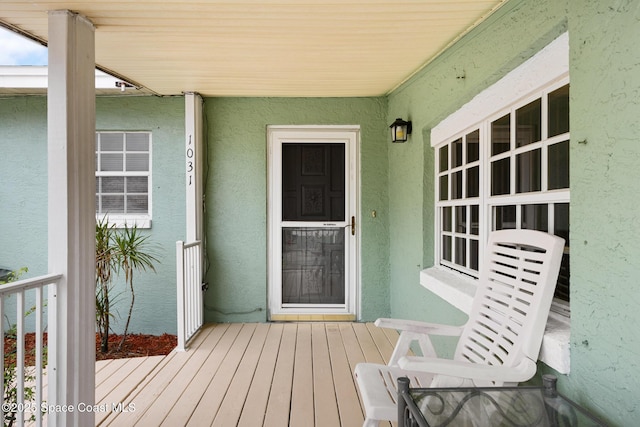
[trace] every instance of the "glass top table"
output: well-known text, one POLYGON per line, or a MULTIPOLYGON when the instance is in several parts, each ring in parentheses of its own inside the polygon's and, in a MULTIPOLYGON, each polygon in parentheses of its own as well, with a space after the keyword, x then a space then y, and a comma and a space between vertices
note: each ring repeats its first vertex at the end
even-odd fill
POLYGON ((555 386, 556 378, 551 375, 543 375, 543 387, 505 387, 483 388, 409 388, 408 378, 398 378, 399 397, 398 402, 398 427, 446 427, 477 427, 481 426, 512 427, 546 426, 550 427, 597 426, 606 426, 604 424, 571 401, 557 393, 555 386))

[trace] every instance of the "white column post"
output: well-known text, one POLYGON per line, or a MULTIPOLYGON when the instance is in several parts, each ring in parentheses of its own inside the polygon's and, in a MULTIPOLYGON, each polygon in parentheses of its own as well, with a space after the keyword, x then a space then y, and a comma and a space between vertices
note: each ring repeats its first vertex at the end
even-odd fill
POLYGON ((202 159, 203 153, 203 101, 200 95, 196 93, 188 92, 185 95, 185 121, 186 179, 186 242, 190 243, 198 240, 203 241, 203 163, 202 159))
POLYGON ((49 30, 48 134, 48 255, 49 272, 64 274, 56 290, 50 294, 53 304, 49 304, 49 342, 48 405, 64 405, 73 410, 49 412, 48 426, 87 426, 96 424, 93 412, 80 412, 79 404, 93 405, 95 398, 95 74, 94 26, 88 19, 69 11, 50 11, 48 19, 49 30))

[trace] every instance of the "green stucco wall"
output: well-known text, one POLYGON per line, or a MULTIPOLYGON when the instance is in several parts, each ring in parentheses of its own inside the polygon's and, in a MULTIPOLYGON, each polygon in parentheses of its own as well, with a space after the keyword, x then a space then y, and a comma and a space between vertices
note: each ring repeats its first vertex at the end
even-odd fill
POLYGON ((23 277, 32 277, 47 273, 47 119, 47 108, 46 99, 41 97, 0 98, 0 142, 3 154, 0 159, 0 266, 11 269, 28 268, 29 272, 23 277))
MULTIPOLYGON (((434 151, 430 146, 430 129, 474 97, 478 93, 534 54, 566 30, 565 5, 559 2, 517 1, 512 0, 474 30, 389 96, 388 122, 397 116, 412 120, 414 131, 409 143, 390 146, 389 153, 391 244, 391 310, 394 317, 409 317, 422 320, 462 324, 467 320, 465 315, 419 285, 419 270, 433 265, 434 247, 434 151)), ((452 354, 456 340, 439 339, 442 354, 452 354)))
POLYGON ((265 321, 267 317, 267 143, 266 129, 268 125, 361 125, 360 161, 361 165, 361 202, 362 318, 368 320, 389 314, 388 282, 389 236, 389 218, 388 209, 386 100, 382 98, 310 99, 292 98, 206 98, 205 103, 208 146, 208 169, 206 185, 206 209, 208 258, 211 265, 206 277, 210 287, 205 298, 205 320, 210 321, 265 321), (378 211, 375 219, 370 216, 372 210, 378 211))
MULTIPOLYGON (((640 0, 511 0, 387 98, 306 99, 288 98, 205 98, 207 165, 205 192, 208 271, 205 316, 207 321, 266 321, 267 298, 267 125, 361 125, 361 234, 362 320, 388 316, 461 324, 467 317, 419 285, 419 270, 433 265, 434 191, 434 154, 429 137, 431 128, 563 33, 569 30, 571 95, 571 269, 572 273, 571 374, 559 375, 559 390, 612 425, 635 426, 639 415, 640 334, 635 326, 640 323, 640 262, 640 224, 635 186, 640 180, 640 103, 636 102, 640 91, 640 0), (389 144, 387 125, 397 117, 413 120, 414 132, 406 144, 389 144)), ((133 331, 150 333, 175 332, 175 241, 184 238, 184 100, 180 98, 103 98, 97 100, 97 129, 153 130, 153 240, 164 249, 158 274, 140 277, 133 331)), ((29 267, 31 276, 46 273, 46 100, 41 97, 0 98, 0 143, 4 154, 0 159, 0 266, 29 267)), ((451 353, 456 342, 446 339, 435 343, 445 353, 451 353)), ((552 371, 541 363, 540 372, 552 371)))
MULTIPOLYGON (((184 98, 115 97, 96 99, 96 129, 101 130, 139 130, 152 132, 153 216, 151 229, 144 232, 152 234, 149 241, 158 246, 159 263, 155 264, 157 273, 136 273, 134 283, 136 291, 135 311, 130 324, 130 332, 155 334, 176 333, 175 241, 184 240, 186 232, 184 186, 184 98)), ((0 144, 3 154, 0 159, 0 265, 14 269, 28 266, 29 272, 23 277, 32 277, 47 273, 47 106, 45 96, 0 98, 0 144)), ((119 302, 114 306, 113 330, 120 333, 124 327, 130 298, 121 282, 114 290, 119 302)))
MULTIPOLYGON (((134 332, 154 334, 170 333, 175 334, 177 330, 176 275, 176 264, 175 245, 177 240, 186 240, 185 155, 185 114, 183 97, 106 97, 97 99, 96 112, 96 130, 139 130, 152 131, 152 227, 144 233, 150 235, 149 242, 157 246, 159 262, 155 264, 156 272, 136 273, 134 286, 136 290, 135 306, 130 328, 134 332)), ((113 329, 124 328, 129 302, 129 293, 123 293, 118 309, 119 314, 116 318, 118 325, 113 329)))
MULTIPOLYGON (((476 28, 389 97, 388 122, 399 116, 413 120, 414 132, 410 143, 389 149, 391 308, 392 316, 456 323, 464 322, 465 316, 419 286, 418 265, 433 266, 434 151, 430 146, 430 129, 473 97, 530 57, 563 32, 569 30, 570 43, 571 117, 571 296, 571 373, 558 376, 561 391, 613 425, 636 426, 639 415, 640 336, 636 326, 640 321, 638 282, 640 278, 640 222, 637 217, 640 201, 635 195, 635 184, 640 181, 640 106, 637 100, 640 89, 640 21, 640 1, 556 0, 511 0, 485 22, 476 28)), ((454 343, 439 343, 445 352, 451 352, 454 343)), ((553 371, 540 363, 540 372, 553 371)))
POLYGON ((571 94, 571 164, 572 322, 571 355, 572 373, 566 385, 578 400, 586 400, 615 425, 636 425, 640 416, 640 334, 637 327, 640 322, 640 239, 639 199, 636 185, 640 180, 640 105, 638 98, 640 91, 640 1, 599 2, 582 0, 570 2, 569 11, 571 94))

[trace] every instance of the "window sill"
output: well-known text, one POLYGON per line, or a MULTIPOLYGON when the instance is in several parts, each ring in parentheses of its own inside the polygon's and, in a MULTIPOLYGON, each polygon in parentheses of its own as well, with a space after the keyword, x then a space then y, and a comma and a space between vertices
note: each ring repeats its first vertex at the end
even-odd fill
MULTIPOLYGON (((135 227, 139 229, 150 229, 152 221, 150 217, 145 215, 139 215, 135 216, 131 215, 115 215, 107 215, 106 218, 109 225, 118 228, 125 228, 125 226, 131 228, 135 227)), ((96 216, 96 220, 101 221, 103 217, 96 216)))
MULTIPOLYGON (((463 312, 469 314, 476 288, 472 280, 461 274, 436 267, 432 267, 421 271, 420 276, 420 284, 463 312)), ((570 369, 570 319, 557 313, 551 312, 548 319, 539 358, 543 362, 561 374, 568 374, 570 369)))

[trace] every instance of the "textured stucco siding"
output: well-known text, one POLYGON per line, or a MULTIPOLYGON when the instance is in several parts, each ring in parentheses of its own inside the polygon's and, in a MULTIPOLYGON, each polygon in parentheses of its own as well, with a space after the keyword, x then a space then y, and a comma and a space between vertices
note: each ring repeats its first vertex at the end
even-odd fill
POLYGON ((360 163, 361 167, 361 253, 362 318, 368 320, 389 314, 388 275, 389 226, 386 146, 388 142, 385 115, 387 101, 383 98, 311 99, 289 98, 206 98, 205 107, 208 129, 208 178, 205 185, 208 255, 211 265, 208 275, 209 289, 206 295, 205 318, 210 321, 264 321, 267 317, 267 145, 266 129, 268 125, 361 125, 360 163), (378 213, 375 219, 370 214, 374 209, 378 213))
MULTIPOLYGON (((430 147, 429 132, 432 127, 530 57, 563 32, 568 30, 570 42, 571 119, 570 164, 571 194, 571 371, 569 375, 559 375, 559 390, 613 425, 636 425, 638 417, 640 389, 637 379, 640 373, 640 335, 636 326, 639 322, 640 243, 639 200, 635 188, 640 179, 640 104, 640 48, 640 1, 603 2, 595 0, 511 0, 485 22, 476 28, 390 96, 388 118, 403 116, 413 120, 415 132, 409 145, 389 148, 391 308, 392 316, 457 323, 463 322, 466 316, 419 286, 415 259, 406 256, 416 251, 422 254, 425 268, 433 264, 434 150, 430 147), (422 240, 410 233, 421 227, 422 240), (419 181, 414 175, 425 172, 419 181), (404 187, 408 179, 411 188, 404 187)), ((445 353, 452 351, 455 341, 437 343, 445 353)), ((540 363, 540 373, 554 371, 540 363)))
MULTIPOLYGON (((559 2, 511 1, 502 7, 484 23, 462 39, 389 96, 388 122, 397 116, 413 120, 414 132, 408 144, 389 146, 389 173, 391 256, 391 310, 395 317, 407 316, 427 321, 443 321, 460 325, 467 319, 465 315, 419 285, 419 270, 433 265, 434 249, 434 151, 430 145, 430 129, 463 105, 484 89, 530 57, 566 30, 565 4, 559 2)), ((443 354, 452 354, 456 341, 451 339, 437 339, 443 354)))
MULTIPOLYGON (((164 98, 150 97, 97 98, 96 130, 136 130, 152 132, 152 228, 144 232, 150 236, 149 242, 157 247, 157 252, 160 262, 155 263, 156 272, 135 273, 134 285, 136 290, 135 306, 130 328, 134 332, 160 334, 165 332, 175 334, 177 330, 176 281, 176 266, 175 241, 186 239, 185 154, 184 97, 168 97, 164 98)), ((118 310, 116 331, 124 327, 129 303, 129 293, 123 292, 118 310)))
MULTIPOLYGON (((136 290, 135 310, 130 325, 130 332, 158 334, 176 332, 175 241, 185 239, 184 154, 184 98, 116 97, 96 99, 96 129, 101 130, 132 130, 152 132, 152 189, 153 217, 152 228, 143 232, 151 235, 150 242, 157 247, 159 262, 155 264, 157 272, 135 273, 134 286, 136 290)), ((26 267, 30 270, 24 277, 33 277, 47 273, 47 106, 45 97, 16 97, 0 99, 0 144, 3 154, 0 161, 0 265, 15 269, 26 267)), ((112 321, 113 331, 120 332, 124 327, 130 298, 121 282, 113 291, 117 302, 113 307, 114 317, 112 321)), ((96 286, 93 282, 86 286, 96 286)))
POLYGON ((47 273, 47 127, 46 99, 38 97, 21 97, 17 98, 0 99, 0 145, 2 149, 0 160, 0 266, 12 269, 26 267, 30 270, 25 277, 35 276, 47 273))
MULTIPOLYGON (((390 316, 456 324, 464 323, 466 316, 419 285, 419 271, 434 264, 434 151, 430 145, 431 128, 567 30, 570 38, 571 122, 570 161, 571 197, 571 373, 559 376, 559 390, 613 425, 636 425, 639 413, 640 306, 640 219, 636 187, 640 179, 640 0, 511 0, 388 97, 335 99, 261 98, 205 98, 206 156, 205 215, 208 267, 205 315, 206 321, 266 321, 267 302, 267 152, 266 129, 268 125, 360 125, 361 238, 362 320, 390 316), (397 117, 413 120, 414 131, 407 143, 390 145, 387 126, 397 117)), ((180 98, 99 99, 97 105, 97 129, 153 130, 153 240, 163 248, 158 274, 140 276, 133 330, 152 333, 175 332, 175 277, 174 242, 184 237, 184 100, 180 98)), ((0 141, 3 151, 0 166, 0 265, 14 267, 29 266, 31 275, 46 273, 46 100, 41 97, 0 99, 0 141)), ((442 339, 435 344, 443 354, 451 354, 456 340, 442 339)), ((539 372, 553 372, 541 363, 539 372)))
POLYGON ((636 425, 640 416, 640 333, 638 329, 640 322, 640 198, 638 194, 640 169, 640 1, 605 2, 580 0, 570 2, 569 14, 571 93, 571 237, 572 296, 571 375, 567 386, 578 399, 587 401, 615 425, 636 425))

